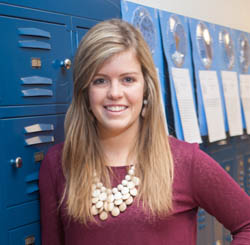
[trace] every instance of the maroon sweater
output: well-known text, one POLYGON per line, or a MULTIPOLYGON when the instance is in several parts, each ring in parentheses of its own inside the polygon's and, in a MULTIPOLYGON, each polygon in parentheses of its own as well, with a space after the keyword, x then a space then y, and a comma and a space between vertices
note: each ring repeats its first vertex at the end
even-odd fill
MULTIPOLYGON (((90 224, 88 228, 69 218, 63 206, 58 210, 58 203, 62 194, 65 181, 62 171, 61 163, 62 143, 51 148, 41 166, 40 175, 41 221, 42 245, 115 245, 113 244, 126 245, 130 244, 137 245, 192 245, 196 244, 197 211, 198 207, 201 207, 214 216, 228 229, 230 230, 233 236, 232 245, 250 245, 250 198, 228 174, 211 158, 206 154, 200 150, 197 144, 189 144, 175 139, 171 137, 170 143, 174 160, 175 173, 174 173, 173 196, 173 202, 174 206, 173 213, 170 217, 153 220, 149 218, 135 202, 123 213, 116 217, 110 217, 105 221, 101 221, 97 218, 99 224, 90 224)), ((114 172, 121 181, 127 173, 126 167, 113 167, 114 172)))

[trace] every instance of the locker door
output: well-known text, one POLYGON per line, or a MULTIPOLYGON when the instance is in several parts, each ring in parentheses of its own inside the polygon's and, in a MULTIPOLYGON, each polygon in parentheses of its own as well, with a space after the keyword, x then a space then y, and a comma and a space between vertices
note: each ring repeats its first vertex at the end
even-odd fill
POLYGON ((40 163, 42 161, 47 150, 53 144, 63 141, 63 128, 64 114, 60 115, 54 115, 34 117, 14 118, 0 120, 0 128, 3 135, 1 138, 1 146, 4 146, 4 150, 1 155, 1 160, 0 171, 4 172, 4 180, 1 181, 5 184, 3 201, 6 207, 13 207, 19 204, 38 199, 38 179, 40 163))
POLYGON ((70 68, 71 52, 71 40, 65 24, 53 24, 44 22, 8 17, 0 17, 0 28, 1 34, 0 45, 1 61, 0 59, 1 75, 0 106, 30 105, 45 104, 67 104, 70 100, 70 90, 72 81, 70 71, 65 68, 70 68))

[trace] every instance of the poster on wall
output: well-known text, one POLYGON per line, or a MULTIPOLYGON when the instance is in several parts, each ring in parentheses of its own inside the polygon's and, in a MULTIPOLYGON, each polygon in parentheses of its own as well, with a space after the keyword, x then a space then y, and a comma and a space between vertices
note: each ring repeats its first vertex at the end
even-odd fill
POLYGON ((224 115, 225 115, 226 130, 228 130, 230 136, 235 136, 243 134, 243 130, 241 110, 239 87, 238 77, 237 72, 238 72, 236 63, 235 40, 234 42, 233 31, 229 28, 221 26, 215 25, 216 38, 217 48, 218 67, 220 71, 219 76, 220 82, 223 89, 223 95, 222 100, 224 104, 225 111, 224 115))
POLYGON ((189 25, 191 37, 192 44, 193 58, 195 73, 197 91, 199 122, 201 132, 202 136, 207 135, 210 142, 218 141, 226 138, 225 125, 223 111, 222 97, 221 93, 222 93, 219 82, 217 72, 217 62, 215 54, 214 56, 215 45, 214 47, 215 34, 214 25, 198 20, 193 19, 189 19, 189 25))
POLYGON ((185 17, 159 10, 159 15, 164 51, 168 66, 171 92, 171 99, 174 116, 175 131, 177 138, 190 142, 195 142, 200 143, 202 142, 197 118, 193 82, 193 77, 191 77, 192 72, 192 67, 190 45, 188 35, 188 27, 187 20, 185 17))

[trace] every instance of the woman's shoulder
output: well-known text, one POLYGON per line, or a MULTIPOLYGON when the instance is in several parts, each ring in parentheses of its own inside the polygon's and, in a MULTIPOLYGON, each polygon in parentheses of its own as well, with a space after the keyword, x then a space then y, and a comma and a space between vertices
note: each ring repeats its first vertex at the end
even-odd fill
POLYGON ((63 145, 64 143, 62 142, 57 144, 56 144, 49 148, 48 153, 47 151, 46 157, 50 159, 61 159, 61 157, 63 149, 63 145))
POLYGON ((171 152, 173 156, 192 157, 192 156, 194 152, 195 151, 199 149, 199 145, 196 143, 189 143, 178 139, 173 136, 169 136, 169 145, 170 143, 171 152))
POLYGON ((52 172, 56 171, 57 173, 60 169, 61 171, 62 152, 63 150, 63 142, 61 143, 55 144, 54 146, 50 147, 48 151, 45 156, 44 160, 43 160, 41 165, 41 169, 46 169, 52 172))

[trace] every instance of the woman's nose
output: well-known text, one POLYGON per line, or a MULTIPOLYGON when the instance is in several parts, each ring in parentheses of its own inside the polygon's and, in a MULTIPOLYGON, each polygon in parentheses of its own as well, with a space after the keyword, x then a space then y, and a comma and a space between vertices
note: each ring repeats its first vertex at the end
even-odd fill
POLYGON ((123 94, 122 89, 122 87, 120 83, 118 82, 120 81, 114 80, 116 81, 111 81, 108 91, 108 97, 109 99, 113 99, 113 100, 121 98, 123 94))

